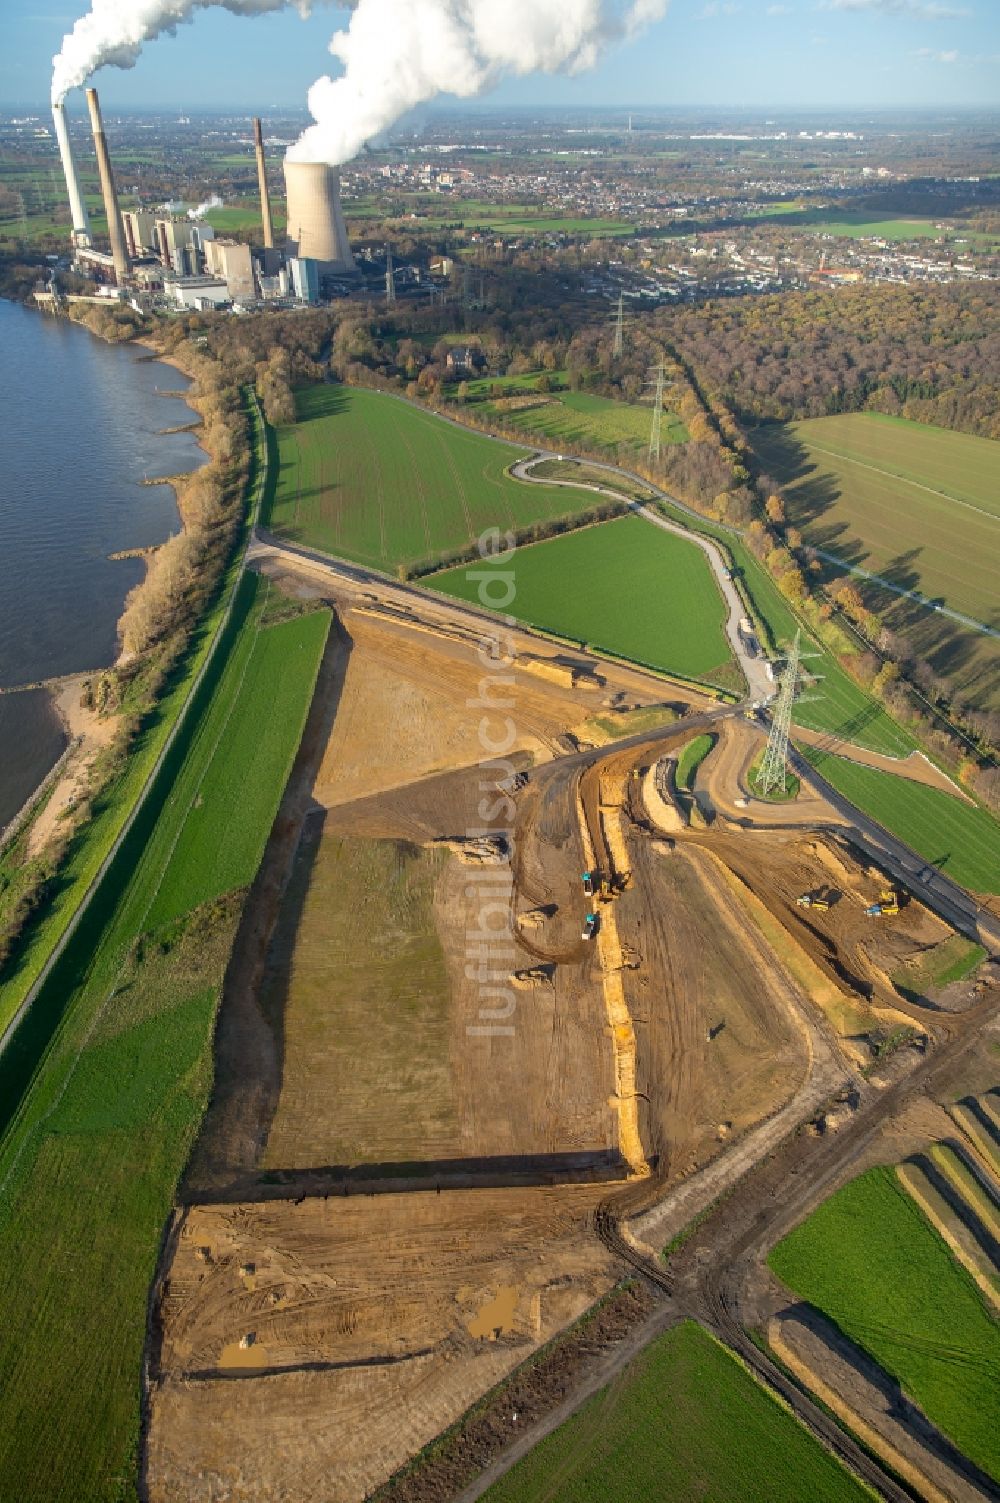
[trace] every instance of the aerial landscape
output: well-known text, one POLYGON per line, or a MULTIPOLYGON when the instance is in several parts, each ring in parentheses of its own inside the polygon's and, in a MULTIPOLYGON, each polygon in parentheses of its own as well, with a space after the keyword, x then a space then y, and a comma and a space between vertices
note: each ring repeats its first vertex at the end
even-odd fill
POLYGON ((986 1503, 1000 1494, 1000 15, 987 0, 330 0, 100 0, 64 16, 11 0, 0 77, 0 365, 6 478, 0 505, 0 1503, 861 1503, 986 1503))

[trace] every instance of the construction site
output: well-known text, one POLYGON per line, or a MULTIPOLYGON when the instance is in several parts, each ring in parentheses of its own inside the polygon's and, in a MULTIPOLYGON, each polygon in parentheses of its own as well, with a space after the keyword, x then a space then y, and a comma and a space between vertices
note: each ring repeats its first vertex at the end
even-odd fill
POLYGON ((489 622, 471 610, 261 543, 256 564, 291 594, 332 601, 337 615, 303 743, 242 921, 217 1028, 215 1092, 168 1235, 156 1285, 147 1375, 144 1481, 149 1498, 362 1500, 621 1278, 626 1242, 653 1255, 799 1124, 816 1138, 852 1114, 851 1081, 905 1079, 951 1014, 895 986, 891 975, 948 940, 954 930, 853 842, 842 815, 811 788, 788 804, 752 799, 746 777, 764 742, 755 718, 664 679, 489 622), (679 751, 701 732, 714 737, 688 794, 673 781, 679 751), (616 1197, 638 1216, 624 1241, 599 1235, 616 1197))

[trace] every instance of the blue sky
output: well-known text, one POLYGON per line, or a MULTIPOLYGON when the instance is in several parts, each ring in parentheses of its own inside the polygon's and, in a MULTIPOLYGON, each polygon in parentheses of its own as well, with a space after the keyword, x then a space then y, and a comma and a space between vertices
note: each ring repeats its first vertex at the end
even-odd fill
MULTIPOLYGON (((1000 106, 1000 0, 672 0, 665 17, 633 45, 611 50, 593 72, 570 78, 539 75, 503 83, 487 100, 504 105, 782 107, 1000 106)), ((203 11, 176 33, 149 44, 133 71, 103 69, 96 77, 106 107, 239 107, 304 104, 308 83, 331 67, 326 45, 335 26, 346 24, 346 11, 322 5, 305 23, 293 11, 249 20, 218 10, 203 11)), ((80 12, 60 0, 3 0, 3 46, 0 50, 0 105, 40 103, 47 98, 51 56, 80 12)))

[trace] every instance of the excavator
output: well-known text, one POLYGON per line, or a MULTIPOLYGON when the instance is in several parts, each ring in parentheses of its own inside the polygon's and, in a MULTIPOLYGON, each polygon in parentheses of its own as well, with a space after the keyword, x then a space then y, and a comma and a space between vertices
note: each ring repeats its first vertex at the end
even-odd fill
POLYGON ((899 895, 894 889, 888 888, 881 891, 878 902, 866 906, 865 915, 869 917, 890 916, 898 915, 900 908, 899 895))

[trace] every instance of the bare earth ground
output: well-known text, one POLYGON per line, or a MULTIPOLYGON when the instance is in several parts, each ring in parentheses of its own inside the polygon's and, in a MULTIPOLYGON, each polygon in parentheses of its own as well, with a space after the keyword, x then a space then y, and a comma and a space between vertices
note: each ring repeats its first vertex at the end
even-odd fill
POLYGON ((539 1344, 583 1311, 613 1281, 612 1260, 597 1240, 580 1235, 601 1188, 567 1186, 552 1189, 456 1191, 325 1199, 192 1209, 181 1226, 161 1314, 165 1332, 162 1360, 165 1379, 157 1389, 149 1445, 149 1496, 156 1503, 187 1499, 251 1500, 292 1498, 327 1503, 364 1496, 539 1344), (255 1344, 239 1348, 250 1331, 255 1344))
POLYGON ((28 856, 34 856, 43 849, 63 815, 76 804, 86 791, 90 767, 98 753, 109 744, 118 729, 119 722, 116 716, 100 716, 80 703, 82 687, 91 674, 81 674, 62 680, 54 698, 55 707, 71 741, 78 743, 71 751, 44 807, 32 822, 27 844, 28 856))
MULTIPOLYGON (((151 1346, 144 1479, 150 1499, 359 1501, 615 1280, 619 1266, 594 1235, 593 1212, 629 1163, 659 1170, 661 1191, 728 1162, 730 1139, 749 1144, 761 1121, 828 1094, 848 1074, 840 1039, 756 913, 799 946, 828 990, 869 1015, 896 1016, 885 975, 898 959, 939 937, 936 920, 912 903, 891 928, 864 921, 859 898, 876 880, 833 835, 741 829, 724 816, 667 844, 650 831, 631 771, 692 734, 684 724, 666 729, 649 751, 610 747, 594 765, 570 755, 566 732, 620 693, 632 704, 663 701, 663 684, 601 664, 607 683, 583 688, 514 667, 505 686, 514 733, 502 764, 483 769, 479 718, 489 713, 494 736, 508 709, 476 705, 486 669, 469 635, 377 613, 350 596, 336 599, 343 625, 329 647, 302 748, 242 924, 219 1018, 216 1090, 160 1273, 151 1346), (593 861, 621 892, 602 905, 596 942, 580 936, 588 907, 579 876, 593 861), (821 878, 843 890, 826 914, 803 914, 794 896, 821 878), (483 831, 503 838, 486 859, 467 843, 483 831)), ((281 565, 304 594, 320 589, 315 572, 281 565)), ((745 754, 737 722, 722 722, 721 746, 745 754)), ((548 646, 515 633, 519 652, 548 646)))

